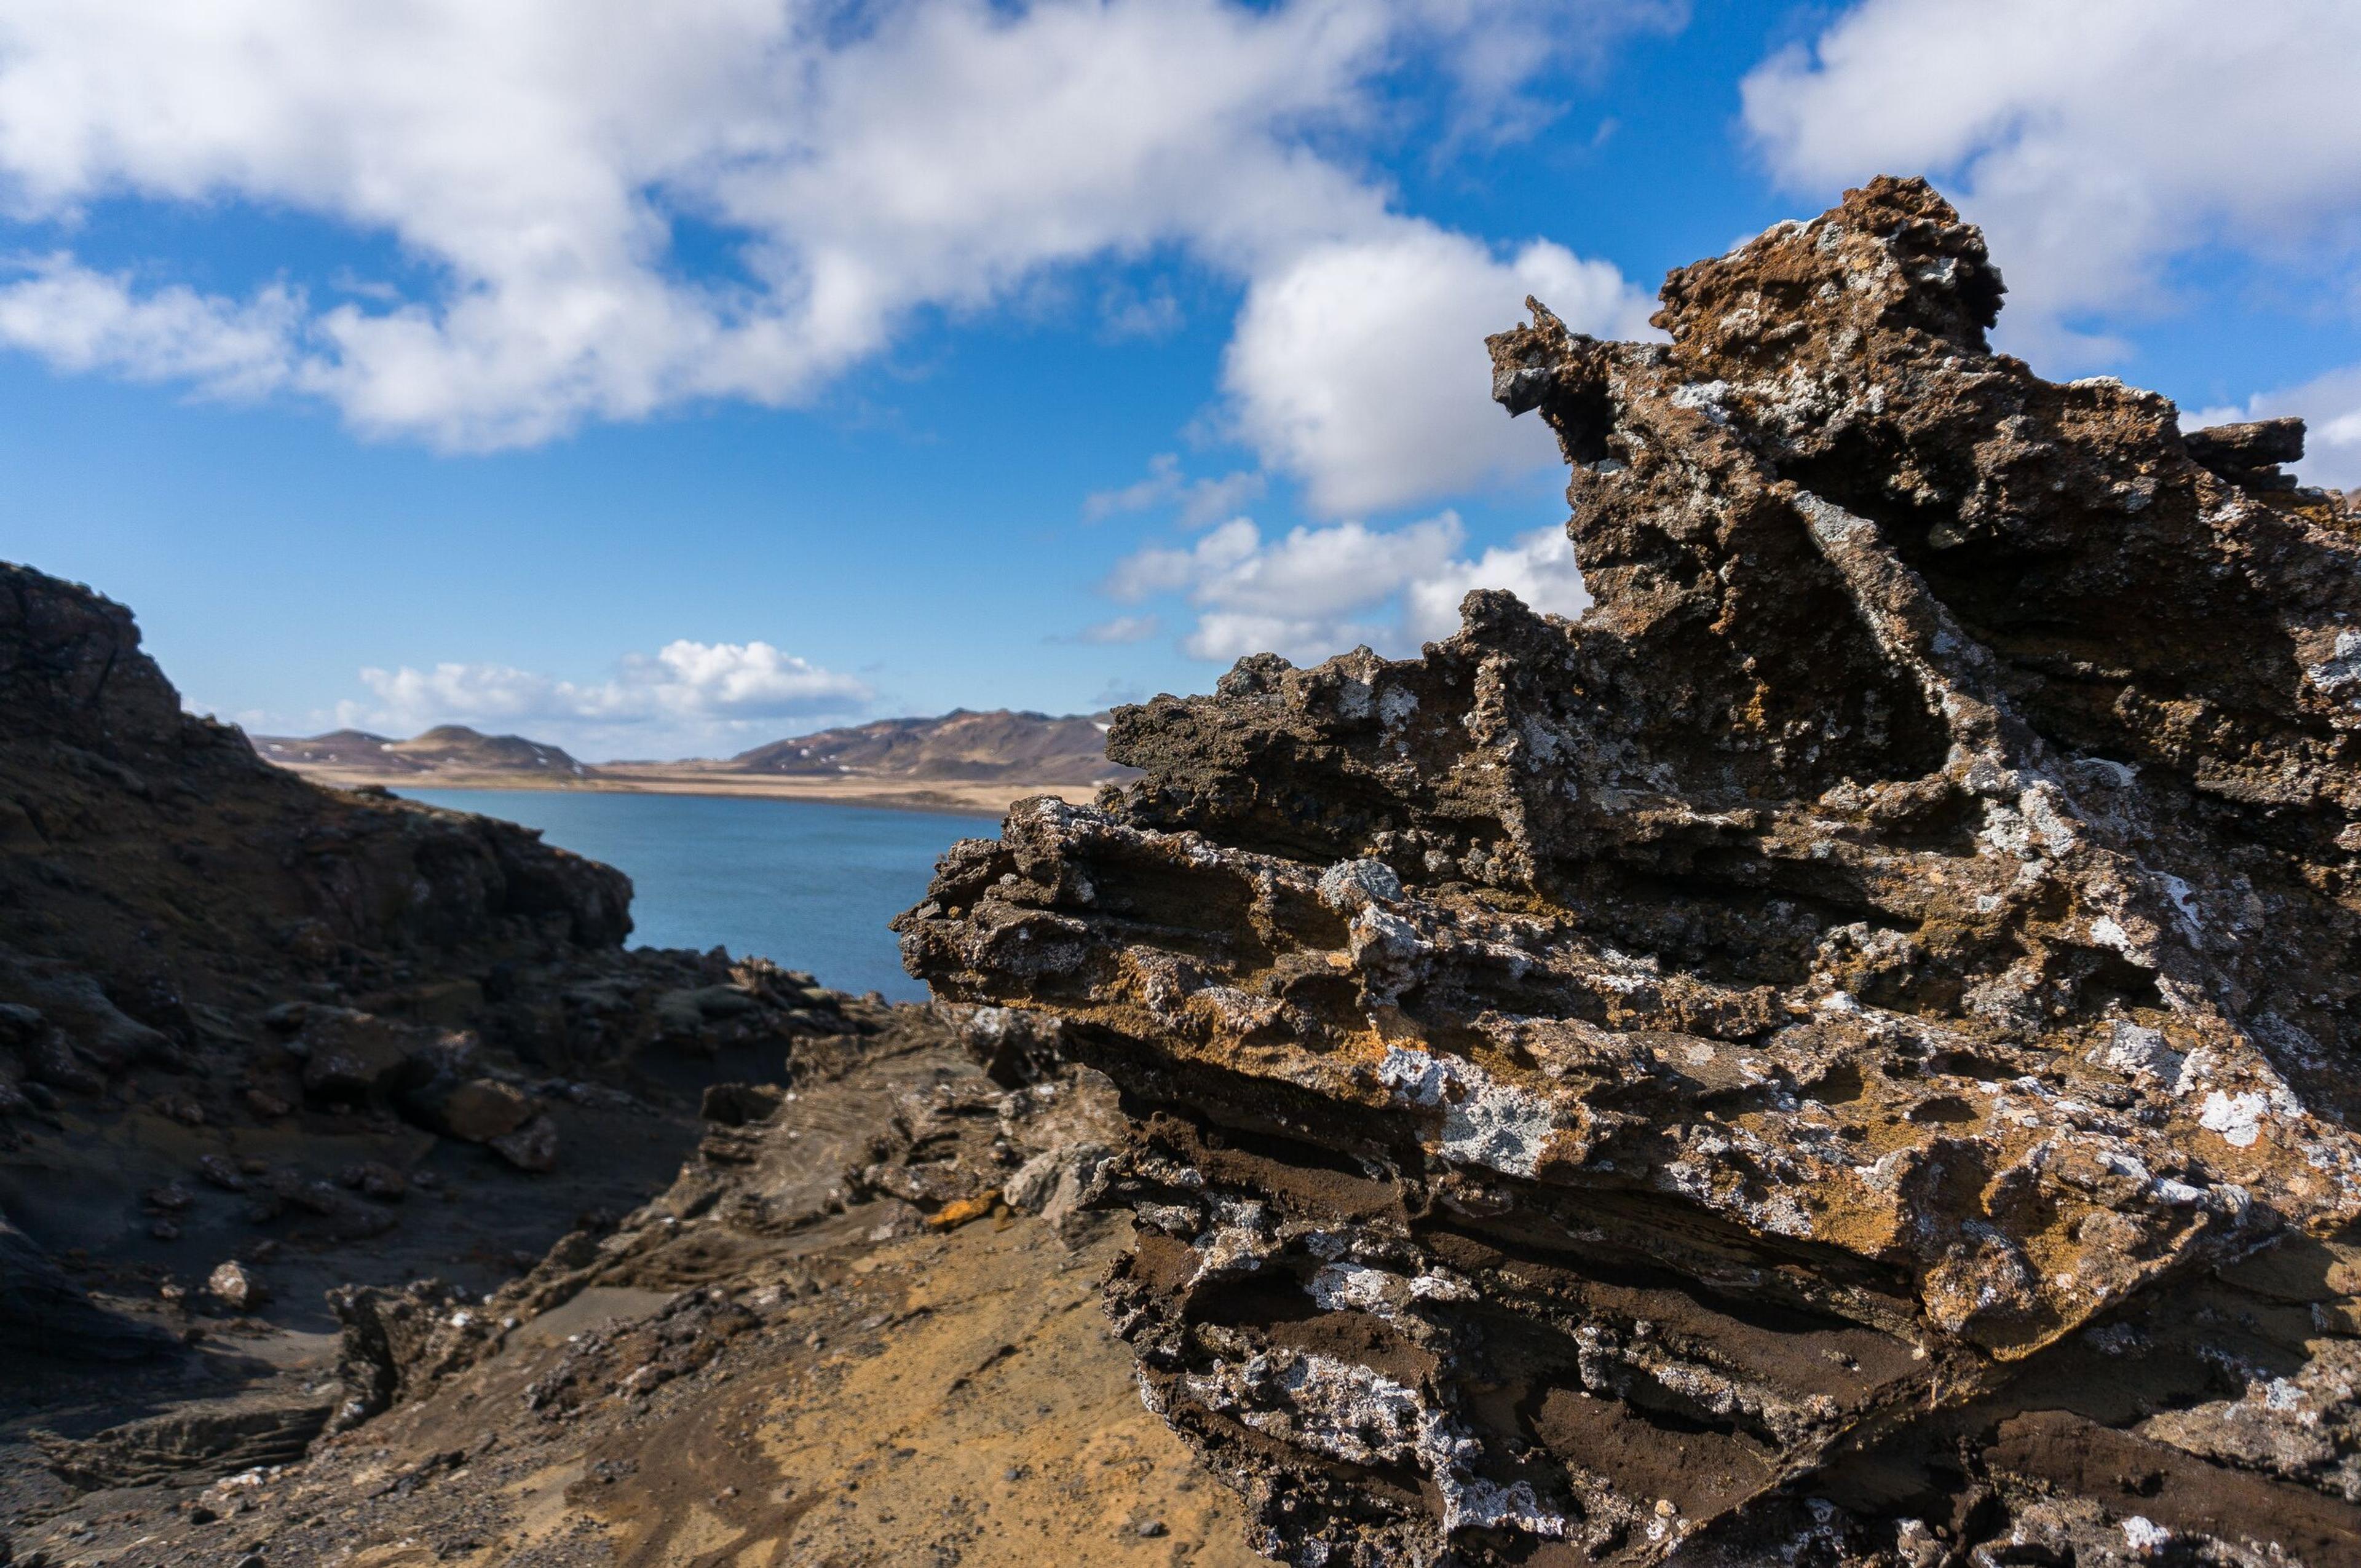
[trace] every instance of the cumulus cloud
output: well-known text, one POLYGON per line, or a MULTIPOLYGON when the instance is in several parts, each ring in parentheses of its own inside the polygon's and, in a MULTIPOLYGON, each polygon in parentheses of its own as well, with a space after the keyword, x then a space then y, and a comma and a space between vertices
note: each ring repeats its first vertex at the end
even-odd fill
POLYGON ((2013 292, 2003 332, 2019 345, 2103 356, 2117 345, 2077 334, 2080 316, 2169 305, 2172 261, 2216 247, 2286 265, 2305 249, 2341 264, 2361 233, 2361 120, 2347 106, 2361 75, 2361 10, 2347 0, 2286 0, 2238 9, 2234 21, 2210 0, 1862 0, 1817 35, 1763 63, 1744 83, 1744 119, 1778 176, 1790 186, 1815 194, 1881 171, 1937 173, 1990 236, 2013 292))
POLYGON ((1161 629, 1161 619, 1154 615, 1116 617, 1087 626, 1068 637, 1054 638, 1049 641, 1102 646, 1136 644, 1154 637, 1161 629))
POLYGON ((623 742, 628 738, 664 747, 738 735, 785 720, 857 713, 873 695, 863 682, 785 653, 769 642, 709 643, 679 639, 652 655, 629 654, 607 680, 579 683, 499 663, 441 663, 430 668, 366 668, 359 674, 372 699, 339 705, 337 723, 406 735, 443 722, 510 729, 566 744, 623 742))
POLYGON ((1460 624, 1459 607, 1467 593, 1480 587, 1510 590, 1532 609, 1573 618, 1581 615, 1590 603, 1565 530, 1553 527, 1522 534, 1510 546, 1489 548, 1473 561, 1453 561, 1437 574, 1405 584, 1404 630, 1413 643, 1439 640, 1455 633, 1460 624))
POLYGON ((1253 521, 1240 517, 1213 529, 1188 547, 1148 546, 1123 560, 1102 587, 1114 598, 1136 601, 1165 594, 1184 596, 1198 616, 1180 645, 1192 657, 1222 662, 1259 652, 1277 652, 1298 663, 1311 663, 1363 643, 1394 655, 1457 630, 1457 603, 1476 587, 1510 588, 1538 610, 1576 616, 1587 603, 1568 541, 1560 530, 1542 530, 1470 561, 1457 558, 1466 531, 1457 514, 1447 511, 1392 530, 1375 530, 1357 521, 1322 527, 1300 527, 1268 542, 1253 521))
MULTIPOLYGON (((536 443, 595 419, 629 419, 704 398, 796 404, 888 345, 917 313, 985 309, 1059 267, 1176 254, 1255 289, 1261 332, 1299 343, 1313 275, 1362 244, 1431 253, 1453 242, 1394 214, 1358 150, 1389 122, 1389 92, 1406 66, 1440 67, 1452 121, 1469 133, 1503 134, 1536 111, 1522 91, 1545 64, 1679 18, 1671 0, 1537 0, 1513 8, 1459 0, 906 0, 853 13, 829 0, 402 0, 379 5, 247 0, 158 7, 142 0, 26 0, 0 10, 0 203, 11 217, 68 232, 88 208, 126 200, 298 214, 398 247, 405 268, 319 303, 292 283, 235 298, 192 291, 163 257, 142 262, 143 285, 64 252, 0 282, 0 339, 60 364, 244 396, 285 390, 328 400, 358 430, 470 450, 536 443), (675 239, 684 219, 729 252, 721 266, 691 266, 675 239)), ((1319 405, 1324 372, 1243 350, 1235 367, 1249 437, 1324 495, 1411 491, 1407 462, 1359 488, 1328 471, 1340 448, 1319 405)), ((1612 290, 1554 247, 1496 264, 1477 243, 1456 241, 1458 275, 1612 290)), ((1396 390, 1400 403, 1481 401, 1455 371, 1396 390)), ((1502 448, 1494 435, 1475 466, 1450 455, 1428 484, 1483 469, 1502 448)), ((1444 361, 1419 355, 1370 367, 1421 374, 1444 361)), ((1151 306, 1124 328, 1153 329, 1170 313, 1151 306)), ((1421 269, 1398 266, 1377 280, 1419 283, 1421 269)), ((1499 325, 1490 307, 1451 324, 1499 325)))
POLYGON ((1191 478, 1182 474, 1177 455, 1167 453, 1151 457, 1147 477, 1127 486, 1092 493, 1084 500, 1083 516, 1093 522, 1121 513, 1145 511, 1168 507, 1176 509, 1181 526, 1194 529, 1233 515, 1244 503, 1260 497, 1268 487, 1263 474, 1238 470, 1217 477, 1191 478))
POLYGON ((1554 442, 1536 421, 1510 422, 1489 400, 1489 366, 1482 339, 1523 319, 1522 300, 1536 295, 1576 330, 1615 338, 1648 335, 1649 302, 1609 265, 1581 259, 1558 245, 1538 241, 1502 259, 1477 239, 1406 219, 1372 235, 1314 247, 1252 284, 1225 362, 1224 382, 1235 400, 1241 430, 1268 461, 1304 477, 1311 505, 1329 514, 1382 509, 1558 461, 1554 442))
POLYGON ((260 396, 288 383, 289 346, 302 314, 302 302, 283 287, 268 288, 243 303, 172 285, 136 297, 125 278, 101 274, 60 253, 0 264, 0 341, 39 354, 71 371, 105 370, 144 381, 183 381, 204 394, 231 398, 260 396))

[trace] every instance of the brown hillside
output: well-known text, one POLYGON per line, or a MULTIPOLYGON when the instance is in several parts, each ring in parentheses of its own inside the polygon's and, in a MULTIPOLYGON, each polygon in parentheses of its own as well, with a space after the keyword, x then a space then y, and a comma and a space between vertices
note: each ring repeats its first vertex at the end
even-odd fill
POLYGON ((345 729, 313 737, 253 736, 256 752, 269 762, 299 771, 314 769, 381 774, 392 778, 462 773, 472 774, 513 773, 556 777, 587 777, 591 771, 560 748, 511 734, 489 736, 463 725, 444 725, 428 729, 407 740, 396 740, 357 729, 345 729))
POLYGON ((1131 775, 1131 771, 1106 761, 1105 722, 1093 716, 1052 717, 1029 711, 959 709, 937 718, 903 718, 827 730, 777 741, 740 753, 719 766, 729 772, 793 775, 860 774, 928 780, 1025 780, 1047 783, 1095 784, 1131 775))

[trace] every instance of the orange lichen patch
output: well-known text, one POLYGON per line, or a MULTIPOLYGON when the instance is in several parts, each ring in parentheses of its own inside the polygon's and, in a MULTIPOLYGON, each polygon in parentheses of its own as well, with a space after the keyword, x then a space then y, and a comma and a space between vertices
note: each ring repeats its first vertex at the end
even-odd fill
POLYGON ((950 1201, 927 1218, 927 1225, 937 1232, 950 1231, 990 1215, 1000 1198, 998 1189, 950 1201))

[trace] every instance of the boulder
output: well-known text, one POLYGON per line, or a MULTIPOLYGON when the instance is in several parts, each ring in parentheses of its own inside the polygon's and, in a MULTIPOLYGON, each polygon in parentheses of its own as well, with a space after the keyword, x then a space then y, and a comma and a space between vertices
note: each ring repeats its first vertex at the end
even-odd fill
POLYGON ((692 1036, 709 1024, 739 1017, 763 1011, 761 1001, 730 984, 675 989, 659 994, 653 1008, 660 1030, 668 1039, 692 1036))
POLYGON ((245 1192, 248 1185, 246 1175, 227 1158, 220 1155, 209 1154, 199 1157, 196 1163, 196 1171, 201 1179, 218 1190, 230 1192, 245 1192))
POLYGON ((257 1310, 269 1299, 269 1291, 258 1276, 242 1263, 232 1260, 220 1264, 208 1276, 206 1288, 209 1294, 230 1311, 243 1313, 257 1310))
POLYGON ((528 1172, 544 1173, 555 1169, 559 1152, 559 1134, 554 1120, 545 1113, 536 1115, 514 1131, 488 1140, 489 1147, 513 1167, 528 1172))
POLYGON ((401 1172, 390 1166, 379 1161, 364 1161, 346 1168, 338 1174, 339 1184, 366 1197, 386 1202, 399 1201, 407 1196, 408 1183, 401 1172))
POLYGON ((516 1131, 534 1114, 533 1100, 511 1085, 492 1079, 445 1077, 401 1098, 401 1110, 413 1121, 443 1135, 472 1143, 486 1143, 516 1131))
POLYGON ((16 1048, 28 1080, 79 1095, 94 1096, 104 1091, 106 1079, 58 1027, 44 1027, 30 1040, 16 1048))
POLYGON ((24 1013, 37 1011, 43 1019, 65 1031, 79 1054, 104 1073, 115 1073, 142 1060, 178 1065, 180 1051, 168 1035, 123 1013, 95 976, 53 964, 0 959, 0 988, 17 1006, 16 1024, 0 1025, 0 1031, 21 1031, 24 1013))
POLYGON ((354 1103, 396 1091, 434 1070, 424 1058, 444 1044, 443 1032, 352 1010, 317 1006, 308 1009, 296 1041, 303 1059, 302 1078, 306 1094, 318 1101, 354 1103))

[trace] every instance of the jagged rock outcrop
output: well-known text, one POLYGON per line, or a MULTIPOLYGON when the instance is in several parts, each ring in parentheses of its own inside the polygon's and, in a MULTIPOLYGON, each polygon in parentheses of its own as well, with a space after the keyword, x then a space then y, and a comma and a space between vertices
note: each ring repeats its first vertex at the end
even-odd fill
POLYGON ((217 1004, 263 967, 312 971, 501 942, 610 948, 629 934, 630 883, 620 872, 542 843, 534 831, 390 798, 325 792, 262 763, 236 729, 182 712, 176 691, 141 646, 130 611, 86 588, 22 566, 0 564, 0 944, 97 972, 133 1014, 169 1029, 185 999, 217 1004))
POLYGON ((1477 592, 1458 633, 1415 660, 1243 661, 1210 696, 1122 709, 1108 754, 1146 773, 1085 808, 1038 799, 946 856, 928 903, 902 918, 909 968, 977 1016, 1008 1069, 1064 1056, 1113 1077, 1133 1124, 1115 1187, 1138 1229, 1107 1290, 1151 1401, 1246 1498, 1263 1549, 1293 1563, 2337 1563, 2361 1561, 2361 1212, 2356 875, 2361 865, 2361 532, 2340 499, 2285 480, 2301 430, 2288 421, 2182 436, 2170 402, 2109 378, 2052 384, 1985 343, 2004 291, 1979 234, 1922 181, 1878 180, 1831 211, 1670 275, 1653 344, 1594 342, 1548 315, 1491 340, 1498 400, 1549 422, 1573 470, 1571 532, 1596 604, 1577 625, 1477 592))
MULTIPOLYGON (((356 1277, 374 1283, 449 1234, 400 1235, 408 1173, 436 1164, 436 1137, 481 1147, 480 1162, 539 1174, 566 1164, 568 1144, 663 1117, 665 1077, 693 1095, 729 1058, 738 1075, 797 1038, 873 1028, 873 1014, 799 973, 720 953, 625 951, 631 887, 627 877, 510 824, 366 793, 326 790, 260 762, 238 730, 186 714, 122 605, 27 567, 0 565, 0 1343, 50 1363, 178 1354, 183 1324, 162 1293, 196 1294, 211 1272, 291 1250, 262 1272, 293 1287, 278 1299, 281 1312, 317 1313, 322 1284, 356 1277), (86 1299, 93 1286, 131 1315, 86 1299)), ((511 1187, 468 1217, 540 1245, 630 1168, 602 1158, 533 1191, 511 1187)), ((0 1425, 20 1391, 0 1375, 0 1425)))

